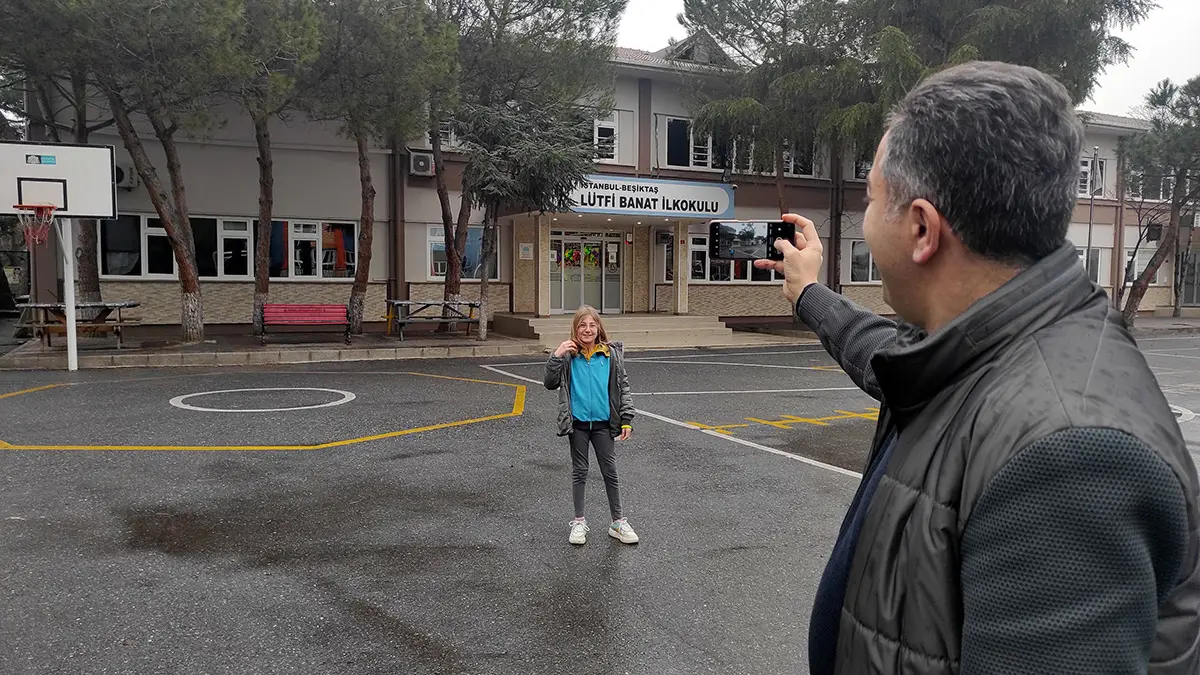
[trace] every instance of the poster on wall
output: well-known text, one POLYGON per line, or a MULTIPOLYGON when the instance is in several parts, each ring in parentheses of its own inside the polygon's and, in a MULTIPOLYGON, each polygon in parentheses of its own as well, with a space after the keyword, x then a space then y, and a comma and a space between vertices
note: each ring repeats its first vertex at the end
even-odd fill
POLYGON ((612 243, 607 243, 607 263, 610 265, 615 265, 618 261, 618 251, 619 249, 618 244, 612 243))
POLYGON ((587 176, 584 183, 572 192, 573 212, 654 217, 708 219, 734 217, 734 192, 729 184, 714 182, 669 180, 601 175, 587 176))
POLYGON ((533 243, 519 243, 519 256, 521 260, 534 260, 533 243))

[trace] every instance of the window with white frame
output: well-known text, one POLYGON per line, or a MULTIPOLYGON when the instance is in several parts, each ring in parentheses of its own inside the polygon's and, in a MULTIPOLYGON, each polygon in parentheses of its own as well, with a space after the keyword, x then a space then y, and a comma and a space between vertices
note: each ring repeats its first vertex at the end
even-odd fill
POLYGON ((1131 199, 1142 201, 1166 201, 1172 198, 1174 183, 1174 179, 1170 172, 1159 169, 1148 172, 1140 169, 1131 171, 1127 193, 1131 199))
MULTIPOLYGON (((1156 251, 1155 246, 1138 248, 1136 252, 1132 250, 1128 250, 1126 255, 1127 271, 1125 282, 1127 286, 1131 286, 1141 274, 1145 271, 1156 251), (1129 268, 1129 262, 1136 259, 1136 262, 1132 269, 1129 268)), ((1162 285, 1162 266, 1160 266, 1149 283, 1152 285, 1162 285)))
MULTIPOLYGON (((357 224, 352 222, 338 223, 291 223, 275 221, 271 241, 270 275, 279 278, 335 278, 353 275, 357 224), (323 259, 324 263, 317 272, 316 262, 323 259)), ((169 239, 158 218, 127 214, 100 222, 98 248, 101 275, 111 277, 176 278, 178 269, 169 239)), ((247 219, 194 216, 190 218, 196 256, 197 274, 202 279, 249 280, 253 278, 255 220, 247 219)))
MULTIPOLYGON (((480 280, 483 273, 482 245, 483 226, 469 226, 465 248, 462 254, 462 280, 480 280)), ((430 280, 445 279, 448 267, 443 226, 430 226, 427 230, 428 276, 430 280)), ((500 241, 497 241, 497 249, 492 252, 490 268, 491 272, 490 281, 499 281, 500 274, 498 249, 500 241)))
POLYGON ((809 144, 798 143, 793 145, 785 152, 784 163, 786 176, 797 177, 815 177, 817 173, 816 168, 817 152, 815 143, 809 144))
POLYGON ((854 178, 860 180, 867 180, 873 165, 873 157, 861 157, 856 158, 854 164, 854 178))
POLYGON ((731 168, 732 172, 740 175, 759 174, 773 175, 774 167, 757 166, 755 154, 757 143, 752 142, 733 142, 732 147, 732 157, 731 168))
POLYGON ((459 146, 459 140, 453 129, 453 124, 451 120, 441 121, 439 128, 439 135, 441 142, 442 148, 453 148, 459 146))
MULTIPOLYGON (((707 235, 694 235, 689 235, 689 258, 690 264, 689 283, 769 283, 777 280, 773 271, 756 268, 750 260, 737 260, 733 261, 712 259, 709 255, 709 240, 707 235)), ((665 258, 668 263, 673 262, 673 242, 666 244, 665 258)), ((664 277, 664 281, 671 281, 674 275, 667 273, 664 277)))
POLYGON ((866 241, 859 240, 851 242, 851 265, 850 282, 855 283, 877 283, 882 281, 880 274, 866 241))
POLYGON ((594 136, 593 141, 596 155, 596 161, 601 162, 614 163, 618 162, 617 125, 617 113, 614 111, 606 117, 596 119, 594 125, 594 136))
POLYGON ((1094 283, 1101 285, 1107 285, 1110 281, 1107 265, 1103 264, 1107 260, 1111 260, 1111 248, 1106 255, 1105 249, 1099 248, 1095 248, 1090 249, 1090 255, 1087 255, 1087 261, 1085 264, 1085 259, 1086 247, 1076 247, 1077 256, 1081 264, 1084 264, 1089 276, 1090 280, 1094 283))
POLYGON ((299 279, 333 279, 353 277, 355 272, 358 222, 297 221, 272 221, 269 261, 269 275, 273 277, 299 279))
POLYGON ((667 118, 665 147, 666 151, 665 163, 668 167, 705 169, 720 168, 715 159, 711 137, 697 138, 693 131, 693 126, 691 120, 680 118, 667 118))
POLYGON ((1080 170, 1078 190, 1079 196, 1086 197, 1093 196, 1102 197, 1104 193, 1106 170, 1106 161, 1102 159, 1097 159, 1093 162, 1092 158, 1080 159, 1080 170), (1093 177, 1093 163, 1095 167, 1095 174, 1093 177))

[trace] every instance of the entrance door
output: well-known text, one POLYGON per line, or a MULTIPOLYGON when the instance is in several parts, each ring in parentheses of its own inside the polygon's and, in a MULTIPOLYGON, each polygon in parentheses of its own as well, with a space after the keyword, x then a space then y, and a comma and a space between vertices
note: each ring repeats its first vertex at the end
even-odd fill
POLYGON ((1182 267, 1181 304, 1192 306, 1200 305, 1200 268, 1200 255, 1188 251, 1182 258, 1181 263, 1182 267))
POLYGON ((620 234, 593 234, 553 233, 551 241, 551 249, 558 261, 551 263, 549 277, 552 313, 574 313, 582 305, 589 305, 606 314, 620 313, 622 309, 622 262, 620 234))

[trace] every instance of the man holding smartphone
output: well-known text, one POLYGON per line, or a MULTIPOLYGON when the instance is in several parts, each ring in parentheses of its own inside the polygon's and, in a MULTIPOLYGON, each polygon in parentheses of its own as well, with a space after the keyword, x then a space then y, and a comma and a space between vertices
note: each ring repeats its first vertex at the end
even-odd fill
POLYGON ((914 674, 1195 675, 1200 669, 1200 518, 1196 470, 1166 399, 1133 339, 1101 288, 1091 282, 1066 237, 1076 199, 1083 130, 1066 89, 1037 70, 1000 63, 972 63, 939 72, 915 87, 892 114, 868 181, 868 203, 863 228, 897 321, 876 315, 817 283, 823 249, 813 222, 794 215, 783 216, 798 226, 794 244, 777 241, 784 261, 756 260, 756 266, 785 274, 784 291, 797 313, 859 387, 882 403, 871 455, 817 590, 810 624, 809 653, 811 675, 914 674))

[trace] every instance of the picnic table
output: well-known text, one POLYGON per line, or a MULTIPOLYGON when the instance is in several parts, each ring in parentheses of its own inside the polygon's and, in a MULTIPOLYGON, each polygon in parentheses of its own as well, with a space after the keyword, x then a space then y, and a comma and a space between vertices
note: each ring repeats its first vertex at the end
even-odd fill
MULTIPOLYGON (((122 331, 124 327, 140 325, 140 320, 122 318, 121 310, 140 306, 140 302, 128 301, 115 302, 79 302, 75 303, 77 331, 81 334, 96 332, 112 332, 116 335, 118 349, 123 346, 122 331), (81 318, 85 310, 97 310, 95 316, 89 319, 81 318)), ((50 333, 66 334, 66 303, 23 303, 17 305, 19 309, 33 310, 36 315, 33 321, 19 324, 19 327, 34 328, 47 348, 51 346, 50 333)))
POLYGON ((481 307, 481 302, 468 300, 452 301, 437 300, 425 301, 401 300, 387 300, 388 308, 387 319, 389 336, 394 326, 400 340, 404 340, 404 327, 411 323, 433 323, 453 325, 459 323, 466 323, 468 336, 472 324, 478 325, 480 320, 476 315, 476 310, 481 307))

